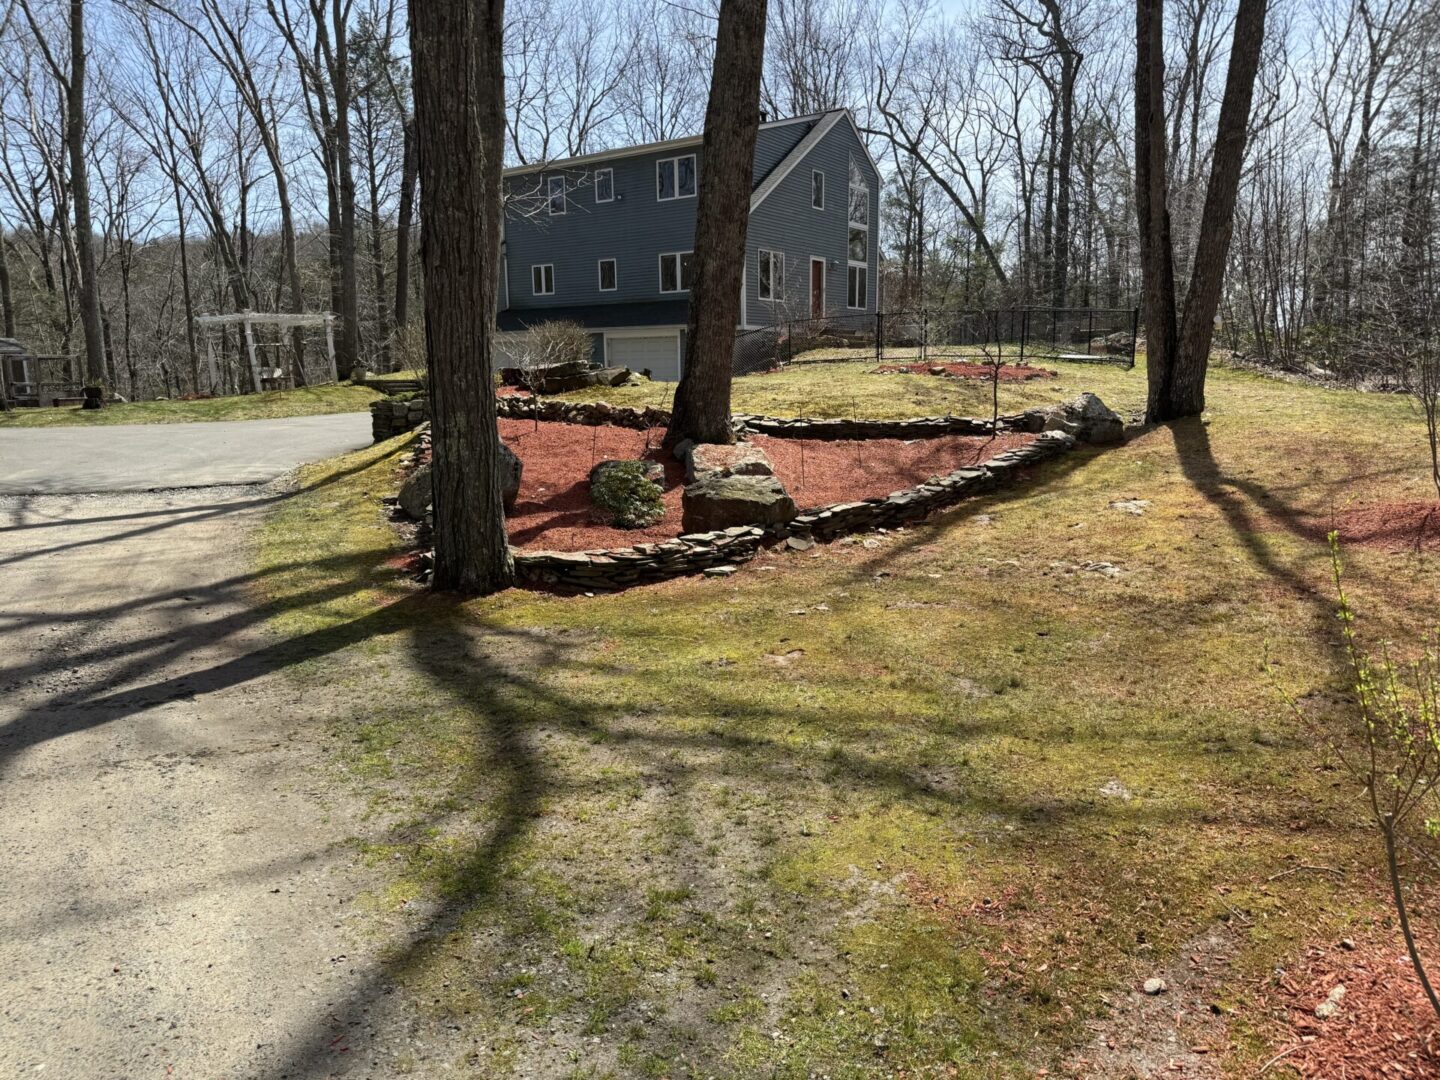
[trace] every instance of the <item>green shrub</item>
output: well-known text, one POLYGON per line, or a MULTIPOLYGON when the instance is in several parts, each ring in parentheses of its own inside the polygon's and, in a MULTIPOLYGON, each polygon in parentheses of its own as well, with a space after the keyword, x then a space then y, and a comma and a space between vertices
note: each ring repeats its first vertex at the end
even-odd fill
POLYGON ((601 472, 592 486, 591 495, 593 503, 608 514, 613 525, 623 528, 644 528, 661 520, 665 513, 661 487, 646 476, 646 465, 638 462, 621 462, 609 466, 601 472))

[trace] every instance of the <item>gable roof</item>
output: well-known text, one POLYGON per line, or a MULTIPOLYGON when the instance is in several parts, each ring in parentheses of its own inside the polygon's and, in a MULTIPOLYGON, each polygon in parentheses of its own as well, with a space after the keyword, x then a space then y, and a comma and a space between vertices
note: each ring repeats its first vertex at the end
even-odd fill
POLYGON ((776 189, 783 180, 809 152, 835 125, 841 118, 848 115, 848 110, 836 110, 825 114, 796 145, 761 181, 752 194, 750 208, 751 212, 770 194, 776 189))
MULTIPOLYGON (((594 164, 605 161, 669 150, 687 149, 702 146, 704 135, 693 135, 662 141, 628 146, 567 158, 550 160, 505 168, 502 173, 506 177, 556 169, 566 169, 594 164)), ((759 126, 762 130, 815 121, 830 114, 824 113, 806 115, 765 122, 759 126)))

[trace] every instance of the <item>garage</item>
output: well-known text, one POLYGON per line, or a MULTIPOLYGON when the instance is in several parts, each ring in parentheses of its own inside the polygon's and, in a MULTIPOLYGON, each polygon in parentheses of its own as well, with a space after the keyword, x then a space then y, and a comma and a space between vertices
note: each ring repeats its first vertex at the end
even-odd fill
POLYGON ((675 330, 651 332, 631 332, 607 333, 605 337, 605 361, 607 366, 616 367, 622 366, 638 372, 649 371, 652 378, 658 381, 678 381, 680 374, 680 332, 675 330))

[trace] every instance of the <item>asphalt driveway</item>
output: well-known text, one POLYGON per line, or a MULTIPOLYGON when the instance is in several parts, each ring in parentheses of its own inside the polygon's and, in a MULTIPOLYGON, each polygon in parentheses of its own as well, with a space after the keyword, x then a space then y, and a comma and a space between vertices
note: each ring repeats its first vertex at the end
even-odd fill
POLYGON ((359 412, 279 419, 172 424, 0 429, 0 495, 55 495, 127 492, 268 482, 299 465, 365 446, 371 442, 369 414, 359 412))

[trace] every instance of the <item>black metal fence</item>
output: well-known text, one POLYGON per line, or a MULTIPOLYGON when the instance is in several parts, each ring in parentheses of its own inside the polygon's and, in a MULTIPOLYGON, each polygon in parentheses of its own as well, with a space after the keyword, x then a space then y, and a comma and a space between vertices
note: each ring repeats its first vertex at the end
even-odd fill
POLYGON ((1025 362, 1056 361, 1104 363, 1134 368, 1138 309, 1074 308, 1013 308, 970 311, 901 311, 834 316, 829 318, 788 320, 737 335, 733 356, 734 372, 739 375, 775 370, 793 363, 833 360, 872 361, 877 364, 1025 362))

